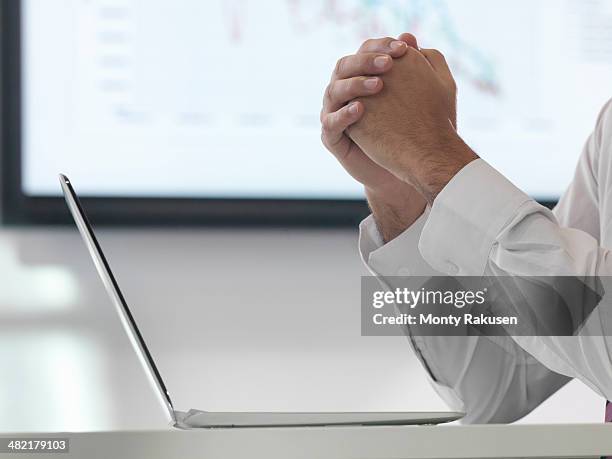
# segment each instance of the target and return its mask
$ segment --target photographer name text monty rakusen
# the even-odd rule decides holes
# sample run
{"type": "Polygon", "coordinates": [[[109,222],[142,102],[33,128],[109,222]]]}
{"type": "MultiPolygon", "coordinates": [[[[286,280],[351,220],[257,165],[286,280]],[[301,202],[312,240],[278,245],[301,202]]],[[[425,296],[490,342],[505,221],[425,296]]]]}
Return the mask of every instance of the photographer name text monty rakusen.
{"type": "Polygon", "coordinates": [[[459,316],[455,315],[442,316],[438,316],[431,313],[423,313],[419,314],[400,314],[391,316],[387,316],[383,314],[374,314],[372,317],[374,325],[422,325],[445,326],[452,326],[457,327],[461,325],[518,325],[518,318],[509,316],[501,317],[494,317],[481,314],[475,315],[467,313],[459,316]]]}

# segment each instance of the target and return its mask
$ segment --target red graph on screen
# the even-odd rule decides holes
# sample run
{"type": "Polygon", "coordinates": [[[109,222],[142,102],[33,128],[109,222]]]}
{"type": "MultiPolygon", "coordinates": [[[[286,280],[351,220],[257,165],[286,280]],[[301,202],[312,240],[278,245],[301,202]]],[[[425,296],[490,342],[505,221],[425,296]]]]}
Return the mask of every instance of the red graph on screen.
{"type": "MultiPolygon", "coordinates": [[[[434,24],[436,46],[445,49],[447,56],[457,76],[467,81],[480,92],[494,96],[501,92],[494,61],[477,47],[463,39],[447,5],[446,0],[285,0],[286,11],[274,12],[269,13],[286,15],[294,32],[298,35],[306,36],[315,33],[325,27],[337,27],[349,30],[355,37],[356,42],[371,37],[390,35],[390,30],[410,31],[418,36],[424,24],[434,24]]],[[[248,0],[233,0],[225,2],[226,18],[230,40],[237,45],[247,39],[245,30],[248,24],[248,7],[261,8],[260,4],[250,4],[248,0]]]]}
{"type": "Polygon", "coordinates": [[[241,42],[244,38],[244,31],[247,18],[246,10],[247,6],[247,0],[232,0],[224,3],[225,13],[231,41],[235,43],[241,42]]]}

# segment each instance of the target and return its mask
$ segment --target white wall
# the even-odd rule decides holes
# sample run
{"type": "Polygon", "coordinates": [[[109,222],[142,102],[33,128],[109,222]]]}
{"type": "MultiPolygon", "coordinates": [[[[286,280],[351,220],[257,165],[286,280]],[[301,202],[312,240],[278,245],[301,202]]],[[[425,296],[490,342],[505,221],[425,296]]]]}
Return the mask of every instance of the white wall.
{"type": "MultiPolygon", "coordinates": [[[[445,408],[426,381],[425,374],[403,338],[361,338],[359,314],[360,276],[365,274],[356,251],[355,231],[176,230],[100,230],[100,239],[178,408],[195,408],[213,410],[441,410],[445,408]]],[[[3,230],[0,235],[0,345],[0,431],[35,430],[77,430],[161,427],[163,418],[75,229],[68,229],[3,230]]],[[[599,422],[603,414],[603,401],[580,383],[570,384],[524,421],[529,422],[599,422]]]]}

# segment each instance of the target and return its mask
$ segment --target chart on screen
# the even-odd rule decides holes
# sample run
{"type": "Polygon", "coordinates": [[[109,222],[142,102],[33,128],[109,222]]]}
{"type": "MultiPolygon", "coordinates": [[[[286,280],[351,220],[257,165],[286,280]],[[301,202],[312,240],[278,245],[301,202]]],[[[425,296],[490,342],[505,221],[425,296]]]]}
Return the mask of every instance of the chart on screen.
{"type": "Polygon", "coordinates": [[[612,95],[612,10],[606,1],[554,0],[225,0],[61,0],[24,0],[23,13],[23,187],[31,195],[57,195],[55,172],[62,170],[77,178],[82,195],[168,197],[360,198],[362,188],[351,180],[320,143],[319,114],[323,91],[338,58],[354,52],[368,37],[395,36],[406,30],[415,34],[423,47],[436,47],[445,53],[459,85],[459,132],[475,150],[527,192],[541,199],[558,198],[570,181],[576,161],[603,105],[612,95]]]}

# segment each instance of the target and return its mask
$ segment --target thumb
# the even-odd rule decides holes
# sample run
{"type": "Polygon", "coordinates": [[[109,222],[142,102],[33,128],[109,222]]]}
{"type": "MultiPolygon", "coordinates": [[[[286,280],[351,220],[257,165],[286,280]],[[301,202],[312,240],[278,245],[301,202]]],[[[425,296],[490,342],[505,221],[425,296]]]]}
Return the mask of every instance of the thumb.
{"type": "Polygon", "coordinates": [[[412,34],[410,33],[402,33],[398,38],[398,40],[403,41],[409,46],[415,48],[415,49],[419,49],[417,38],[412,34]]]}

